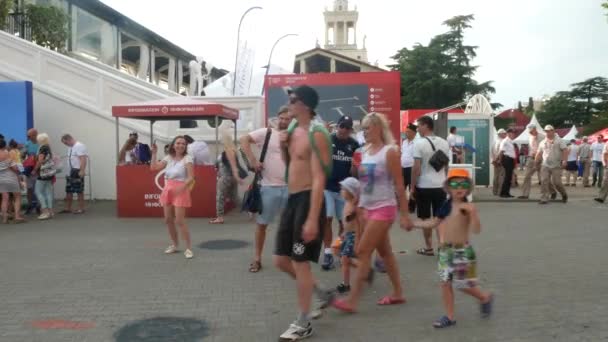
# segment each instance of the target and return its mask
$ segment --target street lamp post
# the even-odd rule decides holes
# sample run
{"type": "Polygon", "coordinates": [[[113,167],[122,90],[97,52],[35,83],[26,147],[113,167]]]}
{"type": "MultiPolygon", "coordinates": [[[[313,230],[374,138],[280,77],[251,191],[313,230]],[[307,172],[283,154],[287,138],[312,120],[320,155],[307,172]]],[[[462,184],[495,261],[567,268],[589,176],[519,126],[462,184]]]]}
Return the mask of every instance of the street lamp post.
{"type": "MultiPolygon", "coordinates": [[[[298,36],[298,34],[297,34],[289,33],[291,34],[286,34],[277,39],[273,45],[270,52],[265,74],[264,78],[264,82],[265,84],[266,77],[269,73],[269,72],[271,65],[271,61],[273,53],[274,50],[277,44],[283,39],[290,36],[298,36]]],[[[262,87],[261,95],[262,94],[263,96],[264,92],[264,87],[262,87]]]]}
{"type": "Polygon", "coordinates": [[[239,53],[240,33],[241,27],[243,20],[247,14],[251,11],[255,9],[262,9],[262,7],[258,6],[253,6],[245,11],[241,17],[240,20],[237,33],[237,44],[235,60],[235,65],[233,83],[232,95],[234,96],[235,95],[235,91],[237,78],[237,74],[238,58],[239,53]]]}

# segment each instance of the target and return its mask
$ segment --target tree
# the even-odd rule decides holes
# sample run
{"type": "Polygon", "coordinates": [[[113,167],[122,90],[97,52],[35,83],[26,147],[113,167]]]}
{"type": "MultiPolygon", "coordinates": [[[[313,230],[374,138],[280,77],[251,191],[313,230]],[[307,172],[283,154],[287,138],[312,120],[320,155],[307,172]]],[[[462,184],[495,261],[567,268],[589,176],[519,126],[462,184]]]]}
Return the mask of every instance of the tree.
{"type": "Polygon", "coordinates": [[[561,92],[550,98],[545,104],[542,111],[538,115],[538,120],[544,124],[550,124],[556,127],[568,126],[574,124],[578,126],[583,124],[577,120],[573,114],[576,110],[576,105],[572,98],[569,96],[568,92],[561,92]]]}
{"type": "Polygon", "coordinates": [[[471,27],[471,23],[474,19],[474,15],[456,16],[442,23],[450,28],[447,32],[436,36],[425,46],[419,43],[410,48],[403,48],[392,57],[397,63],[390,66],[392,70],[400,71],[402,80],[402,98],[401,105],[403,109],[414,108],[443,108],[464,101],[469,97],[476,94],[482,94],[487,96],[496,92],[491,81],[480,83],[473,79],[477,66],[471,65],[471,61],[476,57],[476,46],[464,45],[464,31],[471,27]]]}
{"type": "MultiPolygon", "coordinates": [[[[608,1],[607,1],[603,3],[602,2],[602,7],[607,10],[608,10],[608,1]]],[[[608,13],[606,13],[606,16],[608,16],[608,13]]]]}
{"type": "Polygon", "coordinates": [[[63,50],[68,37],[68,31],[67,27],[68,19],[67,15],[60,8],[52,6],[41,6],[30,4],[26,6],[26,15],[31,31],[32,40],[39,45],[55,50],[63,50]]]}
{"type": "Polygon", "coordinates": [[[590,121],[593,115],[603,110],[608,102],[608,79],[603,77],[594,77],[581,82],[575,83],[571,85],[572,89],[570,92],[570,96],[582,107],[583,112],[580,114],[590,121]]]}
{"type": "Polygon", "coordinates": [[[0,29],[4,29],[6,25],[8,16],[14,4],[14,0],[0,0],[0,29]]]}
{"type": "Polygon", "coordinates": [[[526,108],[525,109],[524,113],[529,116],[531,116],[534,112],[534,101],[532,97],[529,97],[528,104],[526,108]]]}

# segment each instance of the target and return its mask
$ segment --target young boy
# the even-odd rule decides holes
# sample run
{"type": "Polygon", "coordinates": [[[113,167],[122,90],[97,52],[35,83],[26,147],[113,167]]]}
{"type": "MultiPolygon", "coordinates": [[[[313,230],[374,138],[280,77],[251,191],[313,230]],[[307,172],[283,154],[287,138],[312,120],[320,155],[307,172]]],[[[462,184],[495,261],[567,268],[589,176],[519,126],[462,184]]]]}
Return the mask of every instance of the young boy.
{"type": "Polygon", "coordinates": [[[435,218],[423,221],[419,220],[414,222],[414,227],[425,229],[438,228],[440,244],[438,262],[438,272],[441,283],[443,301],[447,315],[441,317],[432,324],[436,328],[445,328],[456,324],[454,317],[454,298],[453,287],[479,300],[482,317],[489,317],[492,311],[493,295],[480,289],[477,283],[476,257],[474,249],[469,243],[471,232],[479,235],[481,228],[480,221],[476,207],[467,201],[466,197],[472,192],[473,183],[467,171],[463,169],[450,169],[446,185],[449,197],[438,211],[435,218]]]}

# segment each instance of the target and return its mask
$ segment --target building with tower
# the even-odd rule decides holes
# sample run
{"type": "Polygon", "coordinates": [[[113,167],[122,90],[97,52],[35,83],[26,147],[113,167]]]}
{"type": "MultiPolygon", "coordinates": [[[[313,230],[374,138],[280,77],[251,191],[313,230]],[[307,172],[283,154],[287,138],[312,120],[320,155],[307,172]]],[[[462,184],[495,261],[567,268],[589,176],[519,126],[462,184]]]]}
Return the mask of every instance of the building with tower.
{"type": "Polygon", "coordinates": [[[332,9],[325,8],[324,14],[325,28],[325,40],[323,48],[317,43],[316,48],[301,53],[295,56],[294,73],[312,73],[357,72],[386,71],[377,66],[369,64],[365,44],[366,36],[363,39],[362,49],[358,47],[357,34],[357,25],[359,13],[355,5],[354,9],[349,8],[348,0],[334,0],[332,9]]]}

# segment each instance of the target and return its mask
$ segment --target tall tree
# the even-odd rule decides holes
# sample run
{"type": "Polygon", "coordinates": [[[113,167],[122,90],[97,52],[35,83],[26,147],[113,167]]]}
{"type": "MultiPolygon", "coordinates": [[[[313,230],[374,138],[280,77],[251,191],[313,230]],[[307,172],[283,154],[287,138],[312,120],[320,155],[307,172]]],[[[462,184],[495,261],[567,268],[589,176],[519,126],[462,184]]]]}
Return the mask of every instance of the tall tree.
{"type": "Polygon", "coordinates": [[[528,104],[526,108],[525,109],[524,113],[529,116],[531,116],[534,112],[534,101],[532,97],[529,97],[528,104]]]}
{"type": "Polygon", "coordinates": [[[576,111],[576,104],[570,96],[568,92],[561,92],[552,97],[544,104],[543,109],[538,115],[538,120],[544,124],[550,124],[556,127],[568,126],[574,124],[578,126],[583,124],[574,114],[576,111]]]}
{"type": "Polygon", "coordinates": [[[495,92],[491,81],[480,83],[473,79],[477,66],[471,65],[471,61],[476,57],[476,46],[464,45],[464,31],[471,27],[471,23],[474,19],[473,14],[465,16],[457,16],[443,22],[449,29],[446,33],[435,36],[427,46],[418,43],[410,49],[402,48],[392,58],[397,62],[390,68],[400,71],[402,76],[402,108],[443,108],[463,101],[472,95],[480,93],[487,96],[495,92]]]}
{"type": "Polygon", "coordinates": [[[569,95],[581,106],[583,111],[581,114],[590,120],[593,115],[603,110],[608,100],[608,79],[603,77],[594,77],[581,82],[575,83],[571,85],[572,88],[569,95]]]}
{"type": "MultiPolygon", "coordinates": [[[[602,2],[602,7],[608,11],[608,1],[607,1],[603,3],[602,2]]],[[[608,12],[607,11],[606,16],[608,16],[608,12]]]]}

